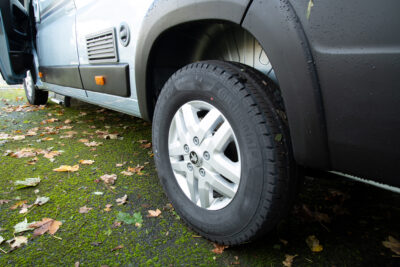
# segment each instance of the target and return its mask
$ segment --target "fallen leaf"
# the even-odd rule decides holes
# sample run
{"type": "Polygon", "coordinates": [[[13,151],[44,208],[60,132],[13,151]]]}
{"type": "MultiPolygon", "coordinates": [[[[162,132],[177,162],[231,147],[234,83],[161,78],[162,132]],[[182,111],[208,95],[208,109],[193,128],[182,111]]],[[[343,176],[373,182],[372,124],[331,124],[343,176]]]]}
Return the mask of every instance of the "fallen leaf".
{"type": "Polygon", "coordinates": [[[44,157],[48,159],[52,159],[57,156],[61,155],[61,152],[59,151],[48,151],[50,152],[45,152],[43,156],[44,157]]]}
{"type": "Polygon", "coordinates": [[[225,249],[229,247],[230,246],[225,245],[221,245],[213,243],[214,247],[214,249],[212,251],[213,253],[218,254],[222,254],[225,249]]]}
{"type": "Polygon", "coordinates": [[[96,161],[92,160],[79,160],[79,163],[83,165],[91,165],[96,161]]]}
{"type": "Polygon", "coordinates": [[[15,152],[10,151],[9,155],[12,157],[17,158],[34,157],[36,156],[36,153],[33,152],[33,149],[29,148],[25,148],[15,152]]]}
{"type": "Polygon", "coordinates": [[[293,259],[299,255],[295,254],[297,255],[290,255],[286,254],[285,256],[285,260],[281,263],[286,267],[291,267],[293,262],[293,259]]]}
{"type": "Polygon", "coordinates": [[[106,174],[100,177],[100,179],[104,181],[107,184],[114,184],[115,180],[117,179],[117,175],[115,174],[110,174],[112,175],[106,174]]]}
{"type": "Polygon", "coordinates": [[[2,244],[3,243],[5,239],[1,236],[0,237],[0,244],[2,244]]]}
{"type": "Polygon", "coordinates": [[[83,213],[81,214],[87,213],[91,210],[94,209],[89,207],[84,206],[79,209],[79,213],[83,213]]]}
{"type": "Polygon", "coordinates": [[[54,171],[59,172],[75,172],[79,170],[79,165],[70,166],[68,165],[63,165],[58,168],[52,170],[54,171]]]}
{"type": "Polygon", "coordinates": [[[126,203],[128,196],[125,194],[123,197],[119,198],[116,199],[117,205],[122,205],[126,203]]]}
{"type": "Polygon", "coordinates": [[[25,135],[17,135],[11,138],[15,141],[19,141],[25,139],[25,135]]]}
{"type": "Polygon", "coordinates": [[[382,243],[385,247],[390,249],[390,250],[398,255],[400,255],[400,242],[398,240],[391,236],[388,236],[387,240],[383,241],[382,243]]]}
{"type": "Polygon", "coordinates": [[[151,148],[152,144],[150,143],[146,143],[148,144],[142,144],[141,147],[142,148],[146,149],[151,148]]]}
{"type": "Polygon", "coordinates": [[[131,172],[127,171],[123,171],[120,173],[126,176],[131,176],[134,174],[131,172]]]}
{"type": "Polygon", "coordinates": [[[20,211],[18,212],[21,214],[27,213],[29,209],[30,208],[34,205],[33,204],[31,205],[23,204],[20,211]]]}
{"type": "Polygon", "coordinates": [[[84,143],[86,146],[91,147],[95,147],[99,146],[103,144],[102,142],[98,142],[92,141],[93,142],[88,142],[84,143]]]}
{"type": "Polygon", "coordinates": [[[148,140],[139,140],[137,141],[141,144],[148,143],[148,140]]]}
{"type": "Polygon", "coordinates": [[[321,245],[320,244],[318,239],[313,235],[312,235],[308,237],[307,236],[306,242],[309,247],[310,248],[312,252],[321,252],[323,250],[323,246],[321,245]]]}
{"type": "Polygon", "coordinates": [[[10,200],[0,200],[0,205],[6,204],[10,202],[10,200]]]}
{"type": "Polygon", "coordinates": [[[51,137],[46,137],[44,138],[40,139],[43,141],[51,141],[55,139],[51,137]]]}
{"type": "Polygon", "coordinates": [[[24,236],[18,236],[6,242],[10,244],[11,250],[14,250],[21,247],[22,245],[27,244],[28,240],[28,238],[24,236]]]}
{"type": "Polygon", "coordinates": [[[29,187],[33,187],[39,184],[41,180],[40,178],[28,178],[22,181],[20,180],[15,181],[14,184],[18,186],[19,186],[19,188],[29,187]]]}
{"type": "Polygon", "coordinates": [[[35,165],[39,160],[39,158],[38,157],[34,157],[34,158],[28,161],[27,164],[30,165],[35,165]]]}
{"type": "Polygon", "coordinates": [[[42,235],[47,232],[51,235],[53,235],[57,232],[59,228],[62,224],[62,222],[49,218],[43,218],[42,221],[31,224],[29,227],[36,228],[33,234],[35,236],[42,235]]]}
{"type": "Polygon", "coordinates": [[[114,205],[111,204],[106,204],[104,211],[109,212],[111,211],[111,207],[114,205]]]}
{"type": "Polygon", "coordinates": [[[18,208],[27,203],[27,200],[24,200],[20,201],[15,204],[11,207],[9,208],[12,210],[14,210],[18,208]]]}
{"type": "Polygon", "coordinates": [[[101,192],[95,191],[97,192],[93,192],[94,195],[102,195],[105,193],[101,192]]]}
{"type": "Polygon", "coordinates": [[[78,142],[85,143],[89,142],[89,140],[87,139],[79,139],[78,142]]]}
{"type": "Polygon", "coordinates": [[[120,245],[116,247],[110,250],[113,251],[122,249],[125,247],[122,245],[120,245]]]}
{"type": "Polygon", "coordinates": [[[33,224],[37,222],[34,222],[28,223],[27,219],[25,217],[24,221],[21,222],[16,224],[14,227],[14,234],[15,234],[27,231],[34,230],[34,228],[29,225],[33,224]]]}
{"type": "Polygon", "coordinates": [[[72,121],[69,119],[68,119],[63,122],[66,124],[70,124],[72,121]]]}
{"type": "Polygon", "coordinates": [[[154,210],[156,211],[152,210],[148,210],[148,211],[149,215],[148,213],[147,217],[158,217],[162,212],[158,209],[154,210]]]}
{"type": "Polygon", "coordinates": [[[48,197],[37,197],[36,201],[35,199],[34,205],[38,205],[39,206],[43,205],[48,202],[50,198],[48,197]]]}

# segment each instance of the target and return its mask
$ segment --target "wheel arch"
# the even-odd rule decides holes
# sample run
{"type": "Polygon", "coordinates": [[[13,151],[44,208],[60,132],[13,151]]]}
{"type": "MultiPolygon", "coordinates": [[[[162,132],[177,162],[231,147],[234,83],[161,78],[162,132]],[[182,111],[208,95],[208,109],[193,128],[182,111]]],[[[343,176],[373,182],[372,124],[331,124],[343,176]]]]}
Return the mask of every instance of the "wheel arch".
{"type": "MultiPolygon", "coordinates": [[[[306,37],[294,11],[289,2],[276,0],[270,1],[254,1],[247,11],[247,3],[240,1],[228,0],[224,1],[213,1],[195,2],[183,4],[179,1],[173,4],[168,1],[156,1],[150,9],[142,25],[137,46],[135,69],[138,101],[142,117],[147,120],[151,120],[155,102],[153,104],[154,90],[150,89],[153,78],[151,74],[152,60],[156,57],[157,45],[164,37],[183,27],[192,27],[194,32],[198,29],[195,25],[199,26],[204,22],[215,22],[242,27],[252,35],[259,42],[271,61],[281,88],[289,124],[295,158],[298,163],[302,165],[322,169],[329,169],[329,157],[325,122],[322,99],[316,70],[306,37]]],[[[174,58],[181,67],[196,60],[195,51],[190,52],[174,48],[180,52],[179,57],[174,58]]],[[[166,78],[178,69],[166,70],[166,78]]],[[[165,82],[165,77],[160,82],[165,82]]]]}

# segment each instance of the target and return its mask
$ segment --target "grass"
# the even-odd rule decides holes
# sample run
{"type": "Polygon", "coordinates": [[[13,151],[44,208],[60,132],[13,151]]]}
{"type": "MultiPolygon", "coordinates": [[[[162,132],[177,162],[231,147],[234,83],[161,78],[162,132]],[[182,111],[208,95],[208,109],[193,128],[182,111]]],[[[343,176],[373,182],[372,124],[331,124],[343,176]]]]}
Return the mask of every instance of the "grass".
{"type": "MultiPolygon", "coordinates": [[[[12,200],[0,206],[0,235],[7,240],[13,238],[13,226],[27,218],[29,222],[48,217],[63,222],[55,237],[46,234],[34,238],[31,231],[20,234],[29,237],[28,244],[7,254],[0,252],[0,265],[70,266],[77,262],[82,266],[119,265],[178,266],[184,265],[203,266],[281,266],[286,254],[297,255],[292,266],[396,266],[400,260],[380,243],[390,235],[399,238],[400,212],[399,195],[332,176],[319,175],[318,179],[307,177],[292,214],[278,225],[277,229],[261,240],[253,243],[226,249],[220,256],[212,252],[213,244],[192,232],[172,209],[165,208],[169,202],[159,184],[150,148],[143,148],[140,140],[151,140],[151,128],[150,124],[134,117],[84,104],[66,108],[50,102],[44,109],[31,112],[6,112],[0,109],[0,132],[14,135],[23,134],[34,127],[63,126],[65,120],[70,119],[73,130],[79,133],[69,140],[60,138],[66,130],[59,130],[59,134],[39,136],[45,130],[39,130],[38,135],[19,141],[9,141],[0,145],[0,199],[12,200]],[[65,151],[52,162],[41,156],[35,165],[26,164],[30,158],[14,158],[2,155],[8,150],[16,150],[27,147],[65,151]],[[134,225],[123,224],[119,227],[112,227],[119,212],[133,213],[140,212],[143,218],[143,224],[140,229],[134,225]],[[33,208],[28,214],[20,214],[19,209],[13,210],[9,208],[20,200],[27,200],[31,205],[39,195],[50,197],[50,201],[44,205],[33,208]],[[80,159],[96,161],[93,165],[81,165],[77,173],[57,173],[52,170],[62,165],[76,165],[80,159]],[[38,176],[43,180],[37,187],[16,190],[14,181],[38,176]],[[329,216],[331,223],[319,223],[305,215],[303,205],[329,216]],[[319,253],[311,252],[304,240],[310,235],[316,235],[325,249],[319,253]],[[118,174],[114,190],[98,179],[105,174],[118,174]],[[144,166],[142,175],[124,176],[119,172],[138,165],[144,166]],[[98,137],[96,130],[118,133],[122,139],[105,140],[98,137]],[[104,143],[93,151],[78,140],[82,138],[104,143]],[[148,209],[163,211],[159,218],[146,218],[148,209]],[[114,200],[128,194],[128,203],[118,206],[114,200]],[[78,213],[81,206],[94,208],[86,214],[78,213]],[[56,118],[58,122],[41,125],[42,120],[56,118]],[[104,211],[106,204],[114,204],[110,212],[104,211]],[[45,137],[53,137],[52,141],[39,141],[45,137]],[[116,163],[127,163],[122,167],[116,167],[116,163]],[[119,245],[124,248],[115,250],[119,245]],[[94,192],[103,192],[95,196],[94,192]]],[[[23,96],[23,90],[0,90],[0,108],[22,105],[26,102],[15,98],[23,96]]],[[[0,247],[3,251],[9,251],[9,245],[4,242],[0,247]]]]}

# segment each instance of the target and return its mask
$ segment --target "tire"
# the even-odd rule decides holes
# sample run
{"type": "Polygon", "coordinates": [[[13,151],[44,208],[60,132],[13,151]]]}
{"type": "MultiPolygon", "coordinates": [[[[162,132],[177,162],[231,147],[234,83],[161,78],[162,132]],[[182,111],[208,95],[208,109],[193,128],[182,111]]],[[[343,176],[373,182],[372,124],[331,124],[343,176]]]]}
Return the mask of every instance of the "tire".
{"type": "Polygon", "coordinates": [[[161,92],[156,105],[153,121],[153,147],[156,165],[161,183],[174,208],[190,227],[209,240],[220,244],[235,245],[254,240],[271,231],[287,213],[295,195],[297,180],[297,168],[292,156],[289,132],[282,109],[283,103],[277,88],[274,83],[254,69],[237,63],[217,61],[205,61],[186,66],[174,74],[165,85],[161,92]],[[201,121],[209,122],[207,115],[219,113],[219,121],[211,125],[206,135],[202,129],[201,121]],[[227,136],[234,141],[220,142],[214,141],[229,139],[220,137],[227,136]],[[197,146],[192,133],[199,135],[197,146]],[[236,170],[240,170],[238,180],[236,170]]]}
{"type": "Polygon", "coordinates": [[[31,71],[27,71],[27,75],[23,82],[23,84],[25,92],[28,102],[32,105],[43,105],[47,103],[48,99],[48,91],[39,90],[35,85],[35,83],[31,74],[31,71]]]}

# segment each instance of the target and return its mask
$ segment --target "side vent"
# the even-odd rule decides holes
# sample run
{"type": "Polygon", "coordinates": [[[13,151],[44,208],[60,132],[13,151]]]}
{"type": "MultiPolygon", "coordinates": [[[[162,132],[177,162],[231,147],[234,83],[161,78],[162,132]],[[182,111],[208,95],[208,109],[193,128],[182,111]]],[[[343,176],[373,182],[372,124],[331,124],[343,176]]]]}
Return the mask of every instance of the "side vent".
{"type": "Polygon", "coordinates": [[[97,63],[118,62],[118,56],[116,48],[115,37],[115,32],[114,28],[112,28],[102,32],[86,36],[86,41],[87,51],[89,62],[93,64],[97,63]]]}

